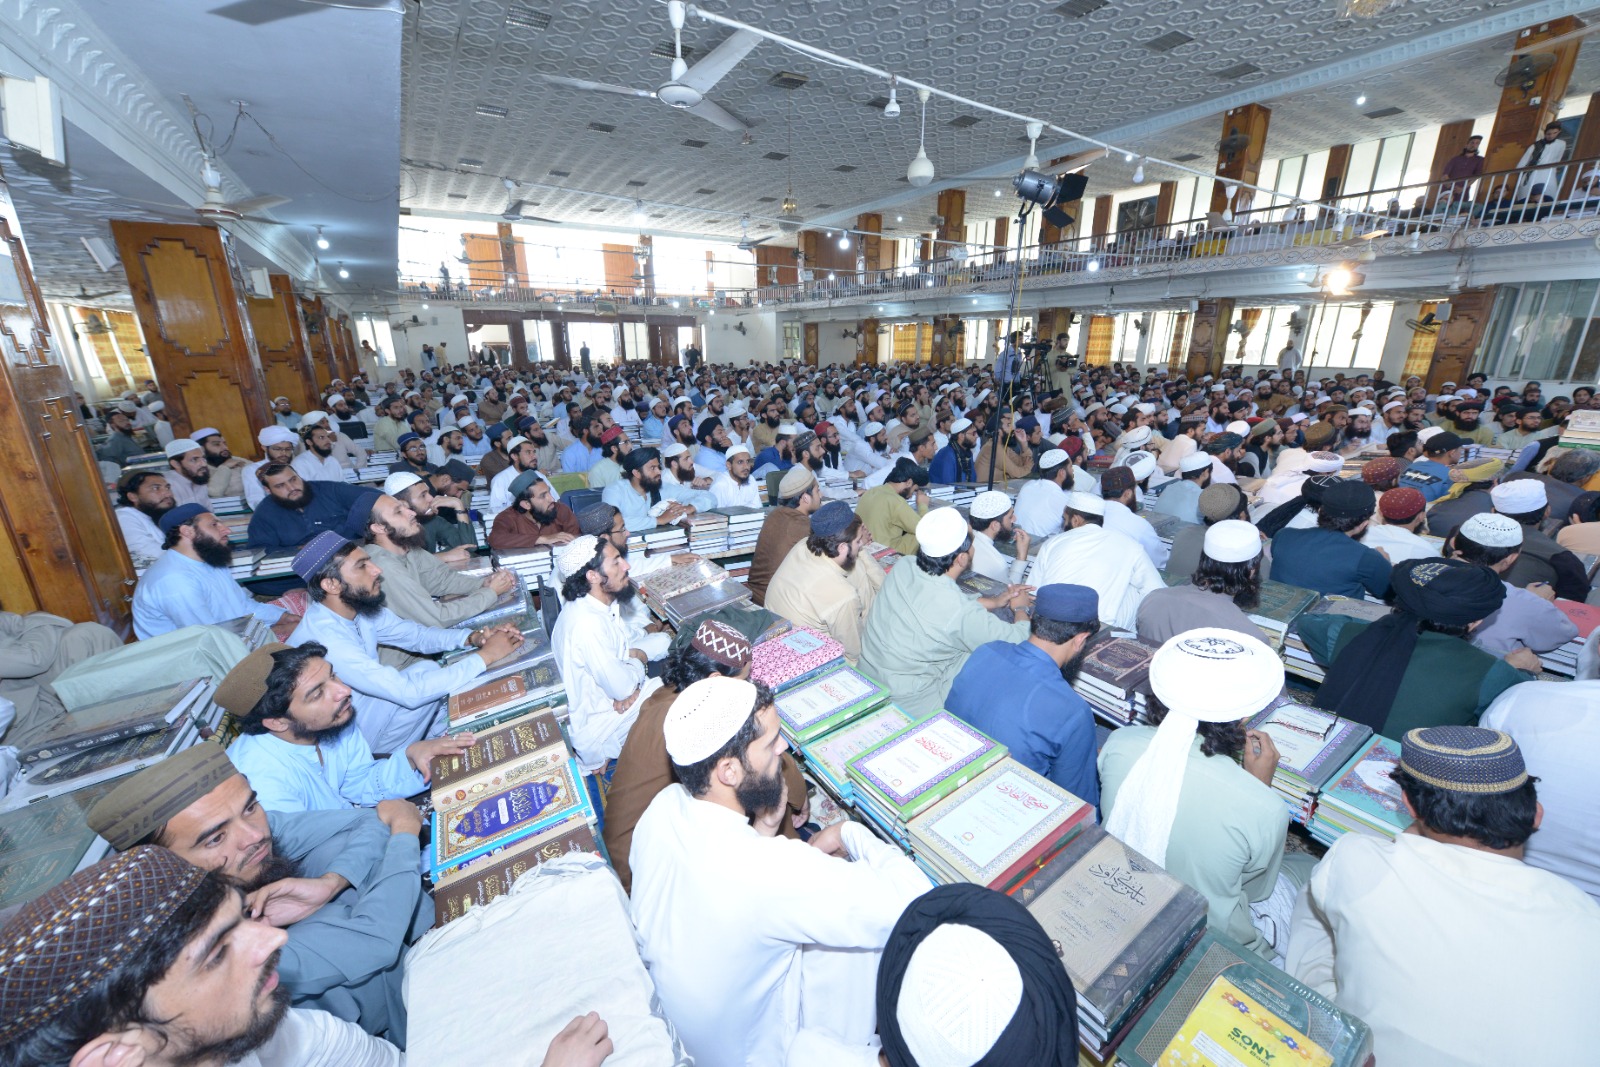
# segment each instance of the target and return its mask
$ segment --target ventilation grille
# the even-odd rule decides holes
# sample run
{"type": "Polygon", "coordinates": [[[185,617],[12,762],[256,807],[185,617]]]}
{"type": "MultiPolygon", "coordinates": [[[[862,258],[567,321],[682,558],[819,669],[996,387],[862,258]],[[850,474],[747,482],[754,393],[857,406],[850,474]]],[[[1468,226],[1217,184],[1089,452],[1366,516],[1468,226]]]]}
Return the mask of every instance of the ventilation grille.
{"type": "Polygon", "coordinates": [[[1193,41],[1194,37],[1179,31],[1172,31],[1145,43],[1145,47],[1156,52],[1168,52],[1182,45],[1193,41]]]}
{"type": "Polygon", "coordinates": [[[804,75],[792,72],[781,71],[772,75],[768,80],[768,85],[789,90],[797,89],[806,85],[809,79],[804,75]]]}
{"type": "Polygon", "coordinates": [[[552,18],[547,12],[526,7],[514,5],[508,9],[505,21],[507,27],[541,30],[548,28],[552,18]]]}
{"type": "Polygon", "coordinates": [[[611,133],[615,131],[616,127],[610,124],[595,121],[587,123],[587,128],[592,131],[606,133],[611,133]]]}
{"type": "Polygon", "coordinates": [[[480,116],[486,117],[503,118],[508,117],[508,110],[503,107],[479,103],[476,108],[476,113],[480,116]]]}
{"type": "Polygon", "coordinates": [[[1365,113],[1366,118],[1375,120],[1389,117],[1403,113],[1403,109],[1398,107],[1391,106],[1386,108],[1379,109],[1365,113]]]}
{"type": "Polygon", "coordinates": [[[1055,8],[1054,11],[1064,17],[1077,18],[1083,18],[1108,6],[1109,0],[1068,0],[1055,8]]]}
{"type": "Polygon", "coordinates": [[[707,146],[710,142],[691,138],[683,141],[681,145],[688,147],[699,149],[707,146]]]}
{"type": "Polygon", "coordinates": [[[1216,72],[1214,76],[1221,80],[1235,80],[1253,74],[1261,72],[1261,68],[1252,63],[1242,62],[1216,72]]]}
{"type": "Polygon", "coordinates": [[[980,121],[980,117],[969,115],[960,115],[948,121],[947,125],[953,128],[963,129],[972,127],[980,121]]]}

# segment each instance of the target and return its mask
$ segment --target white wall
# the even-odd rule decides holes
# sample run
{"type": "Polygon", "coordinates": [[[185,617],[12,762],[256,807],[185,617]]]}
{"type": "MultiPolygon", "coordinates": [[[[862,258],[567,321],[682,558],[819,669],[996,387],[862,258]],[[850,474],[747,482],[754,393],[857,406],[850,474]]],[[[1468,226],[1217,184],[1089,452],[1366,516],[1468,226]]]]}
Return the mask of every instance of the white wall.
{"type": "Polygon", "coordinates": [[[447,358],[452,362],[465,362],[470,347],[461,308],[439,305],[430,305],[425,309],[419,304],[406,304],[388,321],[393,322],[409,321],[414,314],[422,323],[405,330],[393,330],[393,347],[397,368],[409,367],[418,371],[422,370],[421,349],[424,344],[431,344],[437,347],[442,342],[447,343],[447,358]]]}
{"type": "Polygon", "coordinates": [[[775,362],[782,357],[782,335],[778,325],[776,312],[756,312],[742,314],[702,315],[700,319],[705,340],[702,347],[706,361],[719,364],[746,365],[759,362],[775,362]],[[737,324],[744,324],[746,331],[743,335],[735,329],[737,324]]]}
{"type": "MultiPolygon", "coordinates": [[[[853,319],[845,321],[834,321],[818,323],[819,337],[819,351],[818,358],[819,366],[852,365],[856,362],[860,354],[859,342],[855,339],[843,337],[843,333],[847,330],[853,333],[858,327],[859,321],[853,319]]],[[[886,335],[884,340],[890,339],[886,335]]]]}

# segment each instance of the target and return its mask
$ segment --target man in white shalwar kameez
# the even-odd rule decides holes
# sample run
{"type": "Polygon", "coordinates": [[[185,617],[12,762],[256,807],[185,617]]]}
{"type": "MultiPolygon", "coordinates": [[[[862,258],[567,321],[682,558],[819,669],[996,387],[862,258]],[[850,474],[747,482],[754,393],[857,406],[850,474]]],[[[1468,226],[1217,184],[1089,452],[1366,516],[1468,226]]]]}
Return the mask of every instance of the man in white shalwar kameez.
{"type": "Polygon", "coordinates": [[[663,738],[679,782],[664,789],[644,812],[634,832],[630,861],[633,871],[632,913],[644,958],[668,1016],[698,1067],[811,1067],[877,1064],[873,992],[877,958],[906,905],[931,887],[911,860],[850,821],[827,828],[806,843],[777,836],[768,812],[785,810],[780,756],[786,750],[770,692],[747,681],[715,675],[691,685],[676,699],[663,724],[663,738]]]}
{"type": "Polygon", "coordinates": [[[1149,592],[1165,587],[1165,582],[1143,547],[1129,536],[1104,528],[1105,504],[1099,497],[1076,492],[1067,494],[1066,510],[1068,529],[1050,538],[1041,548],[1029,573],[1029,583],[1038,586],[1055,583],[1084,585],[1097,590],[1102,619],[1106,625],[1136,631],[1138,606],[1149,592]]]}

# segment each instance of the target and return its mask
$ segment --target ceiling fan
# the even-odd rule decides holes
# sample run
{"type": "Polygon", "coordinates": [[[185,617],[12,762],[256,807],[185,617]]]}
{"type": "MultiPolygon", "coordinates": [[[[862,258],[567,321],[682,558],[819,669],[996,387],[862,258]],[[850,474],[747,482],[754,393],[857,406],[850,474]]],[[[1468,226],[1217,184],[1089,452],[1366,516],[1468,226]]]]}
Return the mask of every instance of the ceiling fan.
{"type": "Polygon", "coordinates": [[[120,295],[121,290],[112,290],[95,293],[89,293],[84,285],[80,283],[79,292],[73,296],[78,301],[83,303],[109,296],[120,295]]]}
{"type": "Polygon", "coordinates": [[[749,235],[748,231],[750,220],[749,215],[743,215],[740,220],[741,231],[742,235],[741,240],[737,246],[740,251],[753,251],[755,247],[771,239],[771,236],[752,239],[749,235]]]}
{"type": "Polygon", "coordinates": [[[706,94],[748,54],[762,38],[748,29],[736,31],[690,68],[682,57],[681,32],[685,16],[685,4],[680,0],[668,0],[668,10],[674,33],[675,58],[672,63],[670,80],[652,91],[576,78],[538,73],[538,77],[548,82],[590,92],[603,92],[661,101],[676,109],[685,111],[730,132],[746,132],[749,128],[747,124],[708,98],[706,94]]]}
{"type": "Polygon", "coordinates": [[[385,11],[395,13],[403,12],[403,0],[238,0],[213,9],[210,13],[253,26],[312,13],[319,8],[336,8],[385,11]]]}
{"type": "Polygon", "coordinates": [[[273,194],[261,195],[236,201],[227,201],[221,189],[222,177],[209,154],[205,155],[201,169],[201,177],[206,189],[201,204],[192,207],[177,204],[142,201],[166,213],[193,213],[203,222],[222,224],[244,221],[260,225],[289,225],[282,221],[260,216],[254,213],[277,207],[290,202],[291,198],[273,194]]]}
{"type": "Polygon", "coordinates": [[[520,186],[513,178],[501,178],[502,183],[507,190],[508,202],[500,217],[507,221],[527,221],[560,225],[560,221],[541,217],[523,214],[523,208],[527,203],[527,199],[517,196],[520,186]]]}

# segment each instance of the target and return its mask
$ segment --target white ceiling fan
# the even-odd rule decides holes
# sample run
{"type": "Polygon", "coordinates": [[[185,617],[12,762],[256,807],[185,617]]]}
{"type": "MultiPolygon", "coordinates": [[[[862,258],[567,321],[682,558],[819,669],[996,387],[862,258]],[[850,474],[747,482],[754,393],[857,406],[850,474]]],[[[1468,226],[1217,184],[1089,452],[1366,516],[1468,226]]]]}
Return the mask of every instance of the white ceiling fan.
{"type": "Polygon", "coordinates": [[[550,83],[588,91],[659,100],[676,109],[685,111],[728,131],[743,132],[749,129],[748,125],[719,105],[707,98],[707,93],[750,52],[761,39],[758,34],[747,30],[736,31],[691,68],[682,57],[681,31],[686,17],[684,0],[668,0],[668,10],[674,33],[675,58],[672,63],[670,80],[653,90],[649,90],[541,73],[536,76],[550,83]]]}
{"type": "Polygon", "coordinates": [[[753,239],[749,236],[750,217],[746,214],[740,218],[741,234],[741,240],[737,246],[740,251],[753,251],[755,247],[767,241],[772,239],[771,235],[764,237],[753,239]]]}
{"type": "Polygon", "coordinates": [[[236,201],[227,201],[221,189],[222,177],[209,154],[203,158],[201,177],[206,189],[201,204],[192,206],[138,200],[159,210],[155,213],[181,216],[191,211],[201,222],[224,224],[242,221],[262,225],[289,225],[283,221],[260,216],[254,213],[271,209],[290,202],[292,198],[274,194],[261,195],[236,201]]]}
{"type": "Polygon", "coordinates": [[[554,220],[537,216],[523,214],[523,209],[527,202],[526,199],[518,196],[520,185],[512,178],[502,178],[502,183],[506,189],[508,197],[507,205],[501,214],[501,218],[507,221],[524,221],[560,224],[558,220],[554,220]]]}
{"type": "Polygon", "coordinates": [[[237,0],[212,9],[211,13],[252,26],[311,13],[321,8],[337,8],[386,11],[397,14],[403,10],[403,0],[237,0]]]}

